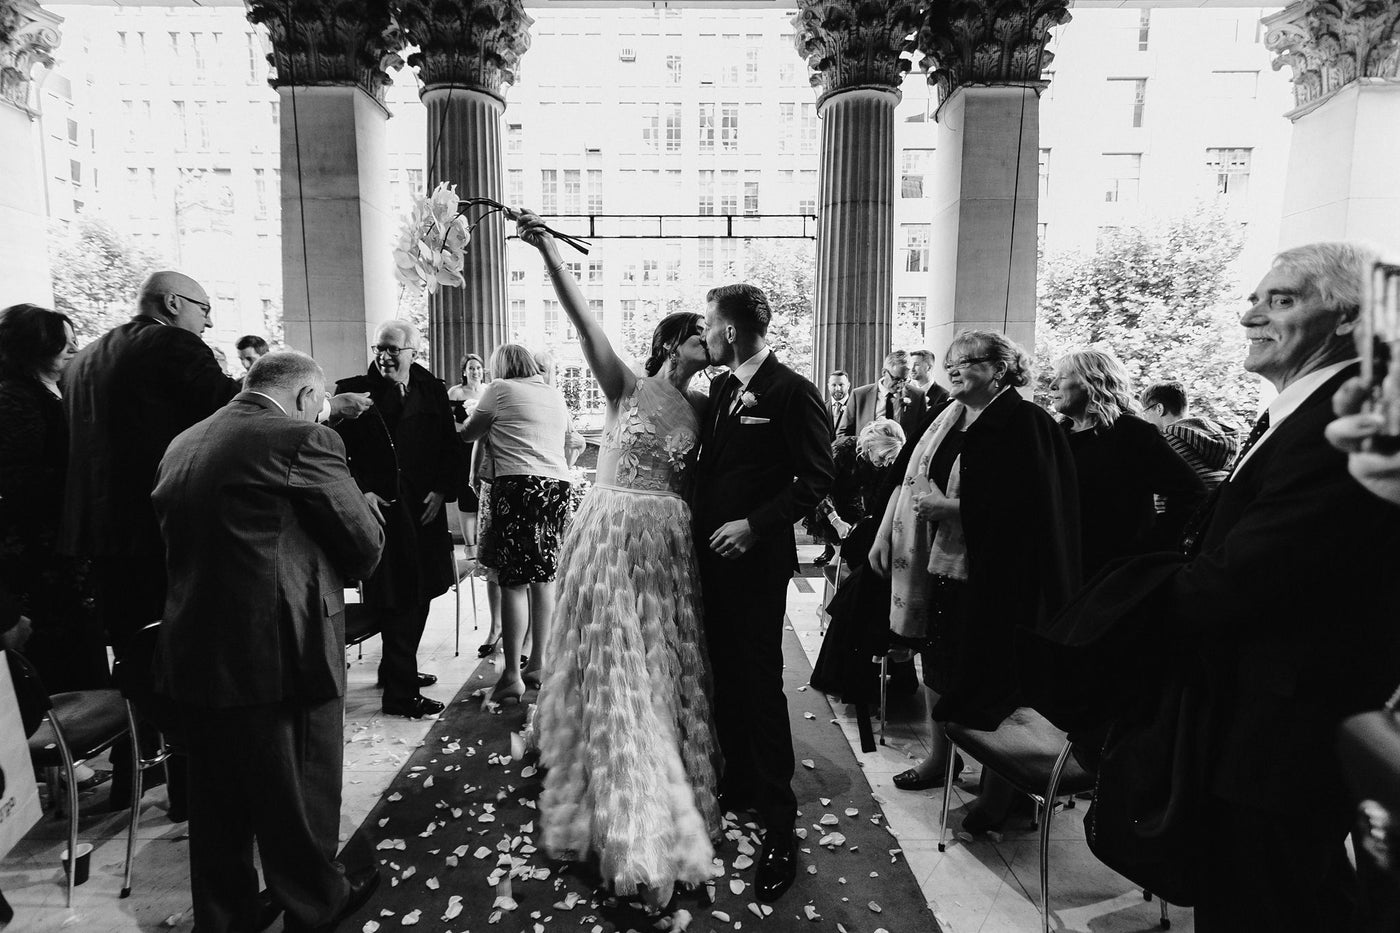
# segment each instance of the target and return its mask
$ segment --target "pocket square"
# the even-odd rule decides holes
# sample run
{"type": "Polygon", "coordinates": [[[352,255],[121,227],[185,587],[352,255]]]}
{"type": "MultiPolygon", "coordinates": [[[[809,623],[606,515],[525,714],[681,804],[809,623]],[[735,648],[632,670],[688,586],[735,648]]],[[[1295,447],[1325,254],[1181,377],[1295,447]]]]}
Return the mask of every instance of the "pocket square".
{"type": "Polygon", "coordinates": [[[741,425],[757,425],[769,423],[771,419],[762,417],[746,416],[741,416],[739,420],[741,425]]]}

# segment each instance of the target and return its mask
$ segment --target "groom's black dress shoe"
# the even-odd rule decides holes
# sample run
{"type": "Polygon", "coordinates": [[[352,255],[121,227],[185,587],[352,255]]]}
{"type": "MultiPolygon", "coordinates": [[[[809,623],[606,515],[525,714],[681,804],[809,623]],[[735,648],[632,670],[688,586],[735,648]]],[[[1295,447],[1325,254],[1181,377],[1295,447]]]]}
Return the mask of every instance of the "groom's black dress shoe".
{"type": "MultiPolygon", "coordinates": [[[[258,895],[253,921],[255,933],[261,933],[273,924],[283,912],[283,907],[273,899],[269,890],[261,890],[258,895]]],[[[198,933],[197,928],[192,928],[191,933],[198,933]]]]}
{"type": "MultiPolygon", "coordinates": [[[[421,672],[416,672],[417,684],[420,689],[424,687],[431,686],[437,683],[438,679],[436,675],[419,671],[421,672]]],[[[376,689],[383,689],[384,685],[381,675],[376,681],[376,689]]]]}
{"type": "Polygon", "coordinates": [[[284,923],[284,933],[333,933],[342,922],[362,908],[372,896],[379,886],[380,878],[378,868],[373,866],[352,874],[347,874],[350,890],[345,906],[327,923],[317,926],[305,924],[289,914],[284,923]]]}
{"type": "Polygon", "coordinates": [[[780,898],[794,882],[797,869],[797,853],[794,834],[790,829],[782,832],[769,831],[766,835],[755,878],[756,896],[759,901],[770,903],[780,898]]]}
{"type": "Polygon", "coordinates": [[[384,714],[403,716],[412,719],[417,719],[427,715],[434,715],[442,712],[444,708],[444,703],[420,695],[404,700],[391,700],[386,698],[383,703],[382,710],[384,714]]]}

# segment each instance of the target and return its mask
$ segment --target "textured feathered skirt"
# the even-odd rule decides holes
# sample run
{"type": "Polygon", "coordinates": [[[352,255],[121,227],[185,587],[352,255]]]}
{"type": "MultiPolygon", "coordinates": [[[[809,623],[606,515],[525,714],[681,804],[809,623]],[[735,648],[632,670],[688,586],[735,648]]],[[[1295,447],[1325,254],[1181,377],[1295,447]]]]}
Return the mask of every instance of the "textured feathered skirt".
{"type": "Polygon", "coordinates": [[[544,843],[551,856],[574,860],[597,856],[601,873],[620,894],[634,894],[642,885],[668,898],[674,882],[698,883],[714,876],[712,838],[720,829],[715,790],[718,751],[713,735],[699,587],[688,506],[676,496],[597,485],[589,491],[569,527],[561,550],[555,619],[545,658],[547,675],[539,695],[536,723],[542,763],[548,768],[540,804],[544,843]]]}

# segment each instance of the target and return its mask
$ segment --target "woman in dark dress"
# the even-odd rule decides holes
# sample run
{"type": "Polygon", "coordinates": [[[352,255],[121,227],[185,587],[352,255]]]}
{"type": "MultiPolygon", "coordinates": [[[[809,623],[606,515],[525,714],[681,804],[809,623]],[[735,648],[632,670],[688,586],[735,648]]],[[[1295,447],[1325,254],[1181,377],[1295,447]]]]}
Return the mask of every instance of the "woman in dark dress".
{"type": "Polygon", "coordinates": [[[1118,360],[1097,349],[1076,349],[1057,364],[1053,401],[1067,434],[1078,477],[1084,579],[1089,579],[1114,558],[1156,550],[1175,550],[1184,525],[1205,496],[1205,487],[1195,471],[1174,451],[1155,426],[1136,415],[1139,411],[1127,372],[1118,360]],[[1165,512],[1157,514],[1153,494],[1164,498],[1165,512]]]}
{"type": "MultiPolygon", "coordinates": [[[[1067,601],[1079,579],[1079,524],[1075,470],[1065,435],[1049,414],[1016,393],[1030,381],[1031,358],[999,332],[967,331],[955,337],[945,360],[953,401],[908,442],[893,470],[902,482],[889,502],[870,554],[870,567],[891,579],[891,627],[896,636],[923,642],[924,683],[934,692],[932,752],[922,763],[897,777],[898,787],[916,789],[942,785],[948,744],[938,723],[952,722],[991,731],[1020,704],[1020,692],[1009,650],[1016,627],[1043,625],[1067,601]]],[[[1003,820],[1011,795],[985,793],[963,822],[966,829],[989,828],[1003,820]]]]}
{"type": "Polygon", "coordinates": [[[73,327],[66,314],[22,303],[0,311],[0,581],[14,597],[21,613],[32,620],[33,633],[25,652],[52,693],[98,688],[109,684],[106,650],[98,621],[86,593],[85,567],[74,559],[58,554],[57,541],[69,454],[68,433],[59,388],[61,374],[77,350],[73,327]]]}

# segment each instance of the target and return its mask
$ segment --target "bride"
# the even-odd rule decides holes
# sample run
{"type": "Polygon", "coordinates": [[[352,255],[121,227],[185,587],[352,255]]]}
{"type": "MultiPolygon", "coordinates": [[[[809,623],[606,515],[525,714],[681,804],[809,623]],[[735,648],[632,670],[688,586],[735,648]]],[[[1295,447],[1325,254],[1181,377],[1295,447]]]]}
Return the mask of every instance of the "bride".
{"type": "Polygon", "coordinates": [[[546,652],[548,673],[539,695],[537,717],[541,762],[548,768],[540,804],[544,844],[552,856],[578,860],[597,857],[601,873],[619,895],[640,894],[655,907],[666,905],[677,882],[695,884],[714,877],[712,838],[720,827],[715,792],[717,747],[713,737],[699,589],[689,510],[681,492],[693,464],[703,397],[686,392],[692,377],[709,362],[697,313],[672,313],[656,326],[644,376],[635,375],[613,349],[539,217],[524,211],[518,222],[519,236],[541,252],[560,302],[579,334],[583,353],[608,402],[596,480],[574,516],[561,549],[556,620],[546,652]]]}

